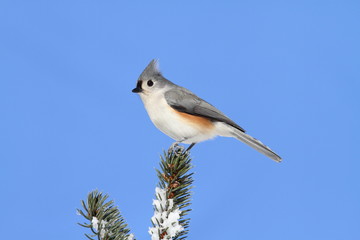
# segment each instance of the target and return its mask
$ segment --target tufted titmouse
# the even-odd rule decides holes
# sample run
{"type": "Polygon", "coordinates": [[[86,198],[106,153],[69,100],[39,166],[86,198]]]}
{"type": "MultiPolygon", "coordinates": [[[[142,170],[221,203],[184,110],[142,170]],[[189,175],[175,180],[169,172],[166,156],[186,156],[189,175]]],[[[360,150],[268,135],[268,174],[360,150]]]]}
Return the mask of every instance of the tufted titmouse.
{"type": "Polygon", "coordinates": [[[258,140],[245,133],[245,130],[238,125],[213,106],[186,89],[175,84],[163,77],[158,68],[157,60],[152,60],[139,77],[136,87],[131,91],[139,94],[151,120],[157,128],[170,137],[177,141],[173,144],[184,143],[191,144],[188,150],[197,143],[218,136],[233,137],[243,142],[277,162],[281,162],[282,158],[258,140]]]}

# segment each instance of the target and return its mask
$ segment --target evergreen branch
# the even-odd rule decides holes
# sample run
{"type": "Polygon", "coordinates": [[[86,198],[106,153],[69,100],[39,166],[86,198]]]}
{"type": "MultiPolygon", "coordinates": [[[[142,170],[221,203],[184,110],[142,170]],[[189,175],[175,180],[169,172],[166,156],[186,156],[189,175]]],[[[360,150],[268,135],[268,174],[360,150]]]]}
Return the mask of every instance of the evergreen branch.
{"type": "Polygon", "coordinates": [[[191,205],[191,191],[193,180],[192,175],[194,174],[189,172],[191,168],[192,170],[191,159],[188,151],[167,151],[161,157],[160,170],[156,169],[159,180],[158,187],[156,189],[156,196],[157,200],[154,200],[154,215],[152,218],[153,227],[149,231],[153,240],[164,239],[181,240],[186,239],[188,231],[190,219],[184,217],[192,210],[188,207],[191,205]]]}
{"type": "Polygon", "coordinates": [[[109,195],[101,193],[96,190],[89,193],[87,199],[86,203],[82,200],[81,202],[85,212],[79,209],[77,210],[79,214],[89,221],[89,223],[77,223],[81,226],[86,228],[90,228],[92,235],[85,234],[86,237],[91,240],[94,240],[94,236],[99,240],[134,240],[133,234],[129,234],[129,230],[126,224],[117,207],[113,205],[114,201],[107,201],[109,195]]]}

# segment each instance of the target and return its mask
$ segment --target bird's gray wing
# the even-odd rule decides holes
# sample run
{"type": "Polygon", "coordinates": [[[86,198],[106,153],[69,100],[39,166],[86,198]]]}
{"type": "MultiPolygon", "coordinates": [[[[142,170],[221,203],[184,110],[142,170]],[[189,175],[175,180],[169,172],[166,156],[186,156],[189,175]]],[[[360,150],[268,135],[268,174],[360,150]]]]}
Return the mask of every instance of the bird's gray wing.
{"type": "Polygon", "coordinates": [[[165,93],[165,98],[167,102],[170,106],[178,111],[192,115],[204,117],[209,119],[213,121],[217,121],[226,123],[239,130],[245,133],[245,130],[238,125],[213,106],[204,100],[198,97],[192,93],[188,90],[177,86],[174,90],[170,90],[165,93]]]}

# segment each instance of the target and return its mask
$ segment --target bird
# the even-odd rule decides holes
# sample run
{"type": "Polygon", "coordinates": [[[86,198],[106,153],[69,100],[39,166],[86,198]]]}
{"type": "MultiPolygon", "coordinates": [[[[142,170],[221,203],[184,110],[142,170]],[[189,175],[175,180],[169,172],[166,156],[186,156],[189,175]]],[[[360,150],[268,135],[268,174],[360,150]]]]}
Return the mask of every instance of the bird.
{"type": "Polygon", "coordinates": [[[282,158],[260,141],[247,134],[245,130],[212,105],[196,95],[189,90],[174,83],[165,78],[159,69],[158,60],[153,59],[142,72],[137,81],[136,87],[131,91],[139,95],[150,118],[154,125],[161,131],[176,141],[171,146],[171,148],[176,146],[180,143],[190,144],[187,150],[189,150],[196,144],[203,141],[211,139],[217,136],[232,137],[237,139],[277,162],[281,162],[282,158]]]}

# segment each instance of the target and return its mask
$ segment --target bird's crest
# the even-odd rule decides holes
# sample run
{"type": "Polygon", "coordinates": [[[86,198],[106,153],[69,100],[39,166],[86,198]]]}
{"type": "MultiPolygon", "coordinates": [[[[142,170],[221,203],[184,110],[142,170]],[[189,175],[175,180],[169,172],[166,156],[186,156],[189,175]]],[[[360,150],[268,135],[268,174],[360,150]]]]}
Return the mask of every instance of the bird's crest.
{"type": "Polygon", "coordinates": [[[161,75],[161,73],[159,69],[159,64],[157,59],[153,59],[144,70],[141,75],[140,78],[152,76],[157,75],[161,75]]]}

